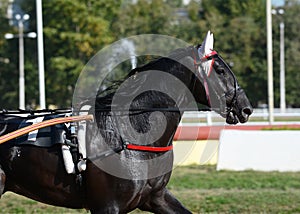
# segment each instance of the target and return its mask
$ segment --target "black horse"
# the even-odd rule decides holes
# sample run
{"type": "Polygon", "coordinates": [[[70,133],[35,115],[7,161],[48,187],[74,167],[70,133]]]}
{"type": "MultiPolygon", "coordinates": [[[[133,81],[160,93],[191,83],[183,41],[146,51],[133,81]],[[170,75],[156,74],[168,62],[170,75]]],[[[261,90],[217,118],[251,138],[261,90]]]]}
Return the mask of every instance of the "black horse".
{"type": "MultiPolygon", "coordinates": [[[[83,179],[80,187],[74,174],[66,174],[60,146],[56,145],[46,148],[29,145],[17,145],[15,140],[0,145],[0,195],[7,191],[11,191],[48,204],[76,209],[85,208],[94,213],[126,213],[138,208],[142,210],[157,213],[190,213],[166,188],[171,174],[173,161],[172,140],[184,110],[197,110],[199,104],[205,105],[225,117],[228,123],[246,122],[252,112],[252,108],[244,92],[239,86],[235,77],[230,68],[220,56],[214,51],[208,50],[204,41],[203,46],[193,46],[176,50],[167,57],[162,57],[131,71],[123,82],[115,85],[114,89],[109,88],[105,94],[99,94],[92,109],[96,121],[87,123],[86,141],[87,145],[87,169],[82,173],[83,179]]],[[[15,130],[16,126],[8,125],[2,134],[15,130]]],[[[13,118],[6,121],[16,120],[13,118]]]]}

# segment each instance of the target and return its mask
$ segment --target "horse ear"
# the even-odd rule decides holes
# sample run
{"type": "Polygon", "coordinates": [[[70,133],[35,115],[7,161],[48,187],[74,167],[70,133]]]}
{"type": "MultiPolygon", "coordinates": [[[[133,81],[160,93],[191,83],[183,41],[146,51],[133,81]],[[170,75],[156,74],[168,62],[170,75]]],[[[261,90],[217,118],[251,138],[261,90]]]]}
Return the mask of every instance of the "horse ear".
{"type": "Polygon", "coordinates": [[[199,54],[203,56],[204,56],[210,53],[213,49],[213,45],[214,41],[213,34],[209,31],[208,31],[206,36],[199,50],[199,54]]]}

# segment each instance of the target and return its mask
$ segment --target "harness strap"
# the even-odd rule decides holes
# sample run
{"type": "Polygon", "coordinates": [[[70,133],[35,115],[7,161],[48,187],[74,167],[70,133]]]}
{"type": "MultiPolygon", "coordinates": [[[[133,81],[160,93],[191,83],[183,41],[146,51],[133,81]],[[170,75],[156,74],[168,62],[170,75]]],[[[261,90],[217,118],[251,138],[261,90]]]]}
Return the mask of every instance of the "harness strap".
{"type": "Polygon", "coordinates": [[[115,149],[106,151],[91,157],[87,157],[86,159],[92,161],[94,161],[98,159],[103,159],[120,152],[126,149],[130,150],[146,152],[165,152],[169,151],[173,149],[173,145],[168,146],[164,147],[159,147],[143,146],[131,144],[126,144],[123,146],[119,147],[115,149]]]}
{"type": "Polygon", "coordinates": [[[145,146],[130,144],[126,144],[126,149],[131,150],[141,151],[152,152],[165,152],[169,151],[173,149],[173,145],[168,146],[164,147],[159,147],[145,146]]]}

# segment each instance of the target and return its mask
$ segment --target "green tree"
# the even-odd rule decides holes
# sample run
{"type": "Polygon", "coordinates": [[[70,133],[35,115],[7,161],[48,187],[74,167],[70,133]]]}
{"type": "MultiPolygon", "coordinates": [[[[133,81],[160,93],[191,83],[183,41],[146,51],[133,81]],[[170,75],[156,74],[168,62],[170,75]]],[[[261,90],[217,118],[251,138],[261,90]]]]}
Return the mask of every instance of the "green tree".
{"type": "MultiPolygon", "coordinates": [[[[229,62],[238,78],[241,85],[245,90],[255,107],[261,102],[267,104],[267,84],[265,0],[213,0],[193,0],[187,5],[183,5],[181,0],[172,1],[168,0],[122,0],[118,1],[108,0],[43,0],[45,61],[46,87],[47,104],[54,104],[58,107],[70,107],[74,86],[78,76],[84,66],[93,55],[103,47],[118,39],[133,35],[146,33],[159,34],[165,34],[176,37],[192,44],[201,43],[207,31],[211,30],[215,36],[215,47],[225,60],[229,62]],[[178,13],[178,8],[187,10],[187,14],[178,13]]],[[[4,33],[18,33],[16,26],[9,26],[6,16],[6,11],[8,0],[0,0],[0,64],[0,108],[18,108],[18,78],[19,74],[18,61],[18,39],[4,40],[4,33]],[[4,63],[1,58],[10,58],[10,64],[4,63]]],[[[300,107],[300,102],[298,86],[300,75],[298,71],[300,54],[299,32],[300,20],[300,3],[296,0],[286,0],[284,18],[286,29],[285,39],[286,49],[286,84],[287,104],[296,107],[300,107]]],[[[25,39],[25,66],[26,88],[26,104],[34,108],[38,103],[38,77],[36,40],[25,39]]],[[[279,19],[274,16],[273,21],[275,106],[279,106],[279,19]]],[[[31,15],[26,31],[36,31],[36,17],[35,0],[15,0],[22,10],[31,15]]]]}
{"type": "MultiPolygon", "coordinates": [[[[286,86],[286,101],[288,106],[300,107],[300,92],[299,88],[300,76],[299,70],[300,66],[300,42],[299,38],[300,26],[300,2],[295,0],[286,0],[286,4],[284,8],[285,12],[282,18],[284,19],[285,27],[285,48],[286,86]]],[[[274,36],[274,41],[277,41],[277,46],[274,48],[277,54],[274,54],[274,62],[276,70],[277,75],[276,79],[278,82],[279,78],[278,76],[279,70],[279,42],[278,44],[279,36],[279,31],[278,27],[280,19],[274,19],[275,23],[274,29],[276,34],[274,36]]],[[[279,82],[276,88],[279,89],[279,82]]],[[[277,95],[277,99],[280,97],[277,95]]],[[[278,89],[277,94],[279,93],[278,89]]]]}
{"type": "Polygon", "coordinates": [[[116,19],[114,22],[113,27],[114,31],[117,32],[116,38],[122,38],[128,36],[142,34],[150,33],[155,34],[167,34],[171,26],[174,14],[170,6],[162,0],[154,0],[150,1],[146,0],[140,0],[135,3],[128,3],[123,6],[122,10],[120,10],[116,19]]]}
{"type": "Polygon", "coordinates": [[[111,11],[115,10],[115,4],[111,3],[105,7],[104,1],[90,1],[68,0],[50,0],[44,2],[44,21],[46,69],[47,103],[62,107],[70,107],[74,87],[77,79],[82,69],[91,57],[105,45],[113,41],[112,33],[109,28],[111,23],[104,18],[109,18],[110,13],[104,13],[104,8],[111,11]]]}
{"type": "MultiPolygon", "coordinates": [[[[43,5],[45,60],[46,92],[47,104],[53,104],[59,107],[70,107],[72,98],[73,90],[77,79],[83,67],[92,56],[104,46],[112,42],[114,38],[110,28],[112,17],[116,14],[120,7],[121,2],[100,0],[98,1],[88,0],[84,1],[74,0],[44,0],[43,5]]],[[[0,87],[1,91],[6,91],[0,100],[4,108],[18,108],[18,40],[4,41],[1,37],[0,42],[0,53],[7,53],[6,57],[11,58],[11,63],[6,66],[0,74],[2,83],[0,87]]],[[[25,39],[25,67],[26,89],[26,105],[34,109],[39,102],[38,97],[38,88],[37,55],[36,40],[25,39]]],[[[22,10],[30,15],[28,31],[36,31],[36,15],[35,0],[30,0],[22,1],[16,0],[15,2],[22,10]]],[[[9,23],[5,17],[7,5],[7,0],[1,0],[2,4],[0,18],[1,23],[9,23]]],[[[0,32],[17,32],[16,28],[3,24],[0,28],[0,32]]]]}
{"type": "Polygon", "coordinates": [[[259,102],[267,102],[266,71],[266,56],[265,49],[266,45],[265,26],[265,4],[260,0],[247,1],[247,0],[236,1],[232,0],[217,0],[215,1],[203,0],[201,5],[199,18],[197,22],[201,29],[211,30],[215,36],[215,46],[222,56],[232,65],[233,69],[239,80],[240,85],[245,89],[252,103],[257,106],[259,102]]]}
{"type": "Polygon", "coordinates": [[[17,33],[17,30],[10,27],[6,15],[8,3],[6,0],[0,0],[0,23],[1,21],[0,30],[0,86],[0,90],[1,94],[0,99],[0,109],[7,108],[14,108],[14,109],[18,108],[18,84],[19,84],[18,80],[19,76],[18,63],[18,40],[16,39],[6,40],[3,36],[7,33],[17,33]]]}

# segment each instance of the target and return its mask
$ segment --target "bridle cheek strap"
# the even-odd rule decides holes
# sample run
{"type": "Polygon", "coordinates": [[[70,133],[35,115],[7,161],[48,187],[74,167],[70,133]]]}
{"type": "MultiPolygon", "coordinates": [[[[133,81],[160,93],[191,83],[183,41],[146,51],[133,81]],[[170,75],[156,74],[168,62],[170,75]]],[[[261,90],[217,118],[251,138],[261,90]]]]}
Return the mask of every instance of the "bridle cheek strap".
{"type": "Polygon", "coordinates": [[[219,54],[215,51],[213,49],[212,52],[204,56],[200,59],[201,63],[204,63],[209,61],[210,59],[211,61],[211,62],[208,69],[207,74],[208,78],[209,77],[213,68],[214,63],[215,59],[213,58],[219,54]]]}
{"type": "Polygon", "coordinates": [[[201,69],[200,66],[197,66],[198,70],[203,81],[203,83],[206,95],[207,101],[209,106],[211,106],[210,94],[209,89],[208,83],[207,79],[200,70],[201,69]]]}
{"type": "MultiPolygon", "coordinates": [[[[200,75],[200,76],[203,81],[203,83],[206,95],[207,101],[209,106],[211,106],[210,94],[209,89],[208,82],[206,76],[204,76],[203,71],[201,69],[201,64],[204,60],[208,60],[208,58],[213,56],[214,55],[218,53],[216,51],[212,51],[212,53],[203,57],[200,60],[198,55],[198,58],[194,51],[193,50],[192,54],[194,59],[194,65],[196,69],[200,75]],[[197,63],[197,59],[201,62],[199,63],[198,61],[197,63]]],[[[209,74],[212,68],[213,64],[212,62],[210,69],[209,74]]]]}

